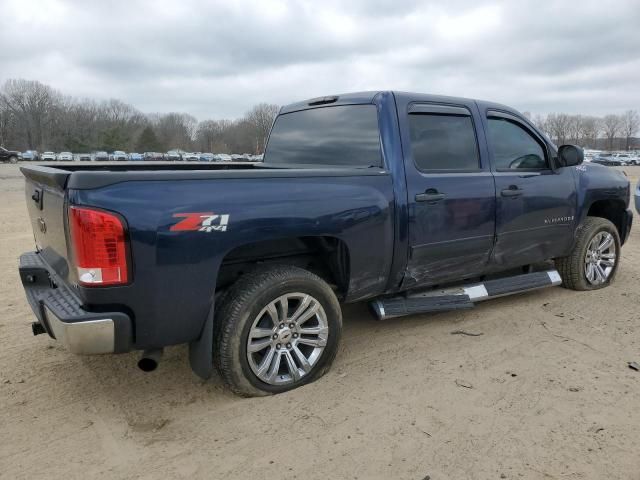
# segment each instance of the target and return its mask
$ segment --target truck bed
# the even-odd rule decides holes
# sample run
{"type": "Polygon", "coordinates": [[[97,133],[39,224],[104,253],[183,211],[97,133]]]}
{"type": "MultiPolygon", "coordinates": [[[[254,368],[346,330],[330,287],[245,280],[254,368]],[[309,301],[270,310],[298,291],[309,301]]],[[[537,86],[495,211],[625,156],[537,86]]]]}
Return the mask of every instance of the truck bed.
{"type": "Polygon", "coordinates": [[[378,175],[385,172],[380,168],[352,168],[304,165],[294,166],[272,165],[265,163],[238,162],[216,163],[142,163],[121,163],[89,164],[31,165],[19,168],[24,176],[38,183],[62,189],[93,189],[127,181],[145,181],[250,178],[320,177],[378,175]]]}

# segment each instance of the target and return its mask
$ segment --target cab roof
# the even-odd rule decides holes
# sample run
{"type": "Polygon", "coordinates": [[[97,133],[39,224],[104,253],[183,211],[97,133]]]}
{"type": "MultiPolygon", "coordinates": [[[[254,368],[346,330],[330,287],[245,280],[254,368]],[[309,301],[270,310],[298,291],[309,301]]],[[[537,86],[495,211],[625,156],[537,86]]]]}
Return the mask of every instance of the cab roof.
{"type": "Polygon", "coordinates": [[[376,96],[380,94],[387,93],[393,94],[398,103],[419,102],[451,103],[454,104],[467,104],[473,102],[484,108],[495,109],[511,112],[520,113],[511,107],[501,104],[468,98],[429,94],[398,91],[365,91],[361,92],[352,92],[313,98],[289,104],[282,107],[279,113],[281,114],[313,108],[328,106],[364,104],[373,104],[376,96]]]}

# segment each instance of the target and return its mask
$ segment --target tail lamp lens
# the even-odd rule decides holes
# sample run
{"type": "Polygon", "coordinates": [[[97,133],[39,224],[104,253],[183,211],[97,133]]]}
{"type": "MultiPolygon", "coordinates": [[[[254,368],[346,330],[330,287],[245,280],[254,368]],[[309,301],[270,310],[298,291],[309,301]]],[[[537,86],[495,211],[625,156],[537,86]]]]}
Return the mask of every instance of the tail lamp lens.
{"type": "Polygon", "coordinates": [[[128,274],[125,231],[124,225],[118,216],[104,211],[71,206],[69,210],[69,219],[72,244],[73,256],[78,275],[79,283],[86,286],[100,286],[124,284],[128,282],[128,274]]]}

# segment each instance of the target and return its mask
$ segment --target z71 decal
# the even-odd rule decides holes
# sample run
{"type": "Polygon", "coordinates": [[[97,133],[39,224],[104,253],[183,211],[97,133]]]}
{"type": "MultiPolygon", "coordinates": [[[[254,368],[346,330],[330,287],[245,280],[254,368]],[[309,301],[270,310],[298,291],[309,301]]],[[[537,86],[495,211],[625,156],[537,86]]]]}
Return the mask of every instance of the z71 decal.
{"type": "Polygon", "coordinates": [[[170,227],[170,231],[192,231],[211,232],[215,231],[222,232],[226,232],[229,221],[230,214],[215,214],[211,212],[198,212],[196,213],[179,213],[173,214],[173,218],[179,218],[183,219],[170,227]]]}

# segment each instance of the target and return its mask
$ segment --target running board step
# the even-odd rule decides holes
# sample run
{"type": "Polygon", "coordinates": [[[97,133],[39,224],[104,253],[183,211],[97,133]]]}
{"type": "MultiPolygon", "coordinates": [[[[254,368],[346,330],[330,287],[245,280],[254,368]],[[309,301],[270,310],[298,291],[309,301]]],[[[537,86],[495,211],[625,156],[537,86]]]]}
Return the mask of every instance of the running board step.
{"type": "Polygon", "coordinates": [[[407,296],[400,296],[376,299],[370,304],[375,314],[380,320],[402,316],[423,313],[470,308],[477,302],[499,297],[558,285],[562,283],[559,273],[555,270],[549,270],[491,280],[482,283],[450,288],[443,290],[418,293],[407,296]]]}

